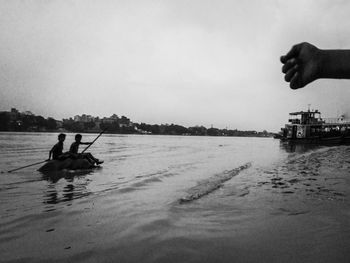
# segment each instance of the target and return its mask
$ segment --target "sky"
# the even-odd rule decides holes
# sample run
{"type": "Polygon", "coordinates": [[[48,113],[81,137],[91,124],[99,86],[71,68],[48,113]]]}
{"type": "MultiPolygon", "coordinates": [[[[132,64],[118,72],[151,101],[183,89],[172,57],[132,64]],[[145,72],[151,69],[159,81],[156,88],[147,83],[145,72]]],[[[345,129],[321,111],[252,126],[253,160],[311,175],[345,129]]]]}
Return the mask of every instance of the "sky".
{"type": "Polygon", "coordinates": [[[85,114],[102,117],[114,114],[128,116],[132,121],[153,124],[179,124],[187,127],[198,125],[209,127],[277,132],[287,121],[289,112],[311,109],[319,109],[324,117],[335,117],[341,114],[350,114],[350,80],[318,80],[303,89],[291,90],[283,78],[279,57],[284,54],[295,44],[306,41],[323,49],[350,48],[349,19],[350,1],[316,1],[299,0],[295,1],[175,0],[110,1],[104,0],[52,0],[12,1],[0,0],[0,111],[7,111],[14,107],[21,111],[29,110],[38,115],[60,119],[85,114]]]}

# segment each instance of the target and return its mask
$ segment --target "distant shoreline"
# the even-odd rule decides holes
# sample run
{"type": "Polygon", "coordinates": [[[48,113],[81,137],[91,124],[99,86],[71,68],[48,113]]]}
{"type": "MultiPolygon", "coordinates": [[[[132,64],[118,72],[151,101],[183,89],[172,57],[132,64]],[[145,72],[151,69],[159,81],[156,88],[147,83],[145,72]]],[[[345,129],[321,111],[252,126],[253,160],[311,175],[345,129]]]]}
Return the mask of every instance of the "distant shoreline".
{"type": "MultiPolygon", "coordinates": [[[[173,136],[194,137],[244,137],[263,138],[273,138],[273,134],[268,136],[252,135],[201,135],[181,134],[158,134],[128,133],[108,132],[103,133],[106,134],[110,134],[127,135],[131,135],[152,136],[173,136]]],[[[77,132],[69,131],[55,130],[51,130],[49,131],[0,131],[0,135],[2,133],[55,133],[65,133],[74,134],[78,133],[89,134],[97,134],[101,132],[103,130],[99,131],[87,131],[77,132]]]]}
{"type": "Polygon", "coordinates": [[[109,117],[96,117],[84,114],[81,116],[77,115],[72,118],[60,120],[56,120],[50,117],[46,118],[34,114],[29,111],[24,112],[20,112],[16,109],[12,107],[11,111],[6,111],[0,112],[0,131],[19,132],[61,132],[84,133],[98,133],[105,129],[110,134],[122,134],[163,135],[201,136],[244,137],[273,137],[275,134],[265,130],[260,132],[254,130],[242,131],[235,129],[219,129],[214,127],[208,128],[201,126],[183,127],[185,126],[174,124],[155,124],[139,123],[133,122],[128,118],[124,116],[119,117],[116,113],[109,117]]]}

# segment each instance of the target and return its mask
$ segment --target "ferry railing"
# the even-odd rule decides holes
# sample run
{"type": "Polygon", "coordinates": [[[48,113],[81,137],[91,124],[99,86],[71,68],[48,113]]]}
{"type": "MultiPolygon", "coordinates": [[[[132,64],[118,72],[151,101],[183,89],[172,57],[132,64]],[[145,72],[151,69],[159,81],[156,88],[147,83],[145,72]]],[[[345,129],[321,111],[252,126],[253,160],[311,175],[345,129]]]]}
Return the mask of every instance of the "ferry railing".
{"type": "Polygon", "coordinates": [[[350,119],[338,118],[323,118],[323,120],[325,123],[326,124],[350,124],[350,119]]]}

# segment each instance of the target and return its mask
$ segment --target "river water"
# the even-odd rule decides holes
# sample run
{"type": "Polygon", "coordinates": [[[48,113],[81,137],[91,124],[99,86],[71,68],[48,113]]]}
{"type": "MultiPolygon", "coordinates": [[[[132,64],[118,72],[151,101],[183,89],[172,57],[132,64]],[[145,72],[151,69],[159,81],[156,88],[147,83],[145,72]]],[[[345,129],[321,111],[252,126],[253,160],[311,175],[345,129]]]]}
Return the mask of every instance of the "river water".
{"type": "MultiPolygon", "coordinates": [[[[57,173],[43,174],[37,171],[39,165],[8,173],[12,169],[47,159],[49,150],[57,140],[57,133],[0,133],[0,262],[350,262],[350,146],[324,147],[288,146],[270,138],[111,135],[105,134],[89,149],[96,157],[105,161],[101,168],[87,171],[65,171],[57,173]]],[[[74,134],[67,134],[65,149],[74,141],[74,134]]],[[[97,134],[83,134],[83,141],[92,141],[97,134]]]]}

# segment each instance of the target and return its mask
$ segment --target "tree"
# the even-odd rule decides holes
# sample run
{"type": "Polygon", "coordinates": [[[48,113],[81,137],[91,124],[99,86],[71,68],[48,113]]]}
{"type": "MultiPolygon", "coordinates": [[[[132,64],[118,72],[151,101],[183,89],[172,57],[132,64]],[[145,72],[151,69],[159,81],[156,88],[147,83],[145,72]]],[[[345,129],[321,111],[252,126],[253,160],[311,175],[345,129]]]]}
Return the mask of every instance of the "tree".
{"type": "Polygon", "coordinates": [[[3,131],[7,131],[9,129],[10,123],[10,118],[7,112],[3,112],[1,113],[0,114],[0,130],[3,131]]]}
{"type": "Polygon", "coordinates": [[[117,122],[109,123],[103,122],[101,123],[100,124],[100,129],[105,130],[107,129],[109,132],[116,132],[120,130],[119,124],[117,122]]]}
{"type": "Polygon", "coordinates": [[[194,126],[196,127],[191,127],[188,129],[191,135],[202,135],[202,136],[207,134],[207,129],[205,127],[201,126],[194,126]]]}
{"type": "Polygon", "coordinates": [[[219,130],[216,128],[209,128],[207,131],[207,135],[212,136],[218,136],[219,134],[219,130]]]}
{"type": "Polygon", "coordinates": [[[44,117],[40,116],[35,116],[35,120],[36,124],[40,127],[45,127],[46,125],[46,119],[44,117]]]}
{"type": "Polygon", "coordinates": [[[57,127],[57,123],[55,119],[49,117],[46,122],[46,128],[49,130],[55,130],[57,127]]]}
{"type": "Polygon", "coordinates": [[[87,129],[91,129],[95,127],[95,122],[91,121],[92,122],[85,122],[84,125],[84,129],[89,130],[87,129]]]}

